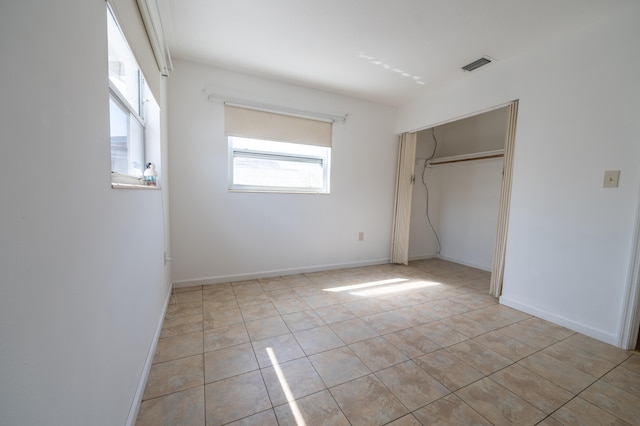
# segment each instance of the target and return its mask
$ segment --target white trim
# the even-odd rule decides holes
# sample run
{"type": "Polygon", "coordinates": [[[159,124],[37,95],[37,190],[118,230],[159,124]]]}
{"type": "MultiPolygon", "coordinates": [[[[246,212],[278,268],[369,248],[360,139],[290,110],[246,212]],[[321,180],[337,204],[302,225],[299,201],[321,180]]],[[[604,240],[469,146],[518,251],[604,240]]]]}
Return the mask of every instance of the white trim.
{"type": "MultiPolygon", "coordinates": [[[[496,110],[502,108],[507,107],[515,101],[510,101],[503,103],[485,108],[444,120],[439,122],[435,122],[415,129],[410,130],[406,130],[406,132],[417,132],[429,129],[451,123],[457,121],[472,117],[478,115],[496,110]]],[[[396,133],[402,133],[403,131],[396,129],[396,133]]]]}
{"type": "Polygon", "coordinates": [[[146,386],[152,363],[154,358],[163,324],[171,294],[172,289],[170,288],[167,294],[163,310],[161,315],[147,355],[147,356],[133,400],[126,422],[126,426],[135,426],[136,421],[144,391],[146,386]]]}
{"type": "Polygon", "coordinates": [[[623,301],[623,307],[620,322],[620,332],[616,343],[618,347],[629,350],[635,348],[638,329],[640,326],[640,197],[639,195],[636,210],[636,218],[633,235],[632,248],[630,257],[628,277],[625,288],[625,297],[623,301]]]}
{"type": "Polygon", "coordinates": [[[489,272],[493,271],[491,265],[483,265],[475,262],[467,261],[460,259],[453,258],[446,256],[440,255],[435,256],[440,259],[456,263],[489,272]]]}
{"type": "Polygon", "coordinates": [[[549,312],[527,304],[509,298],[502,295],[499,299],[499,303],[545,320],[583,334],[598,340],[616,346],[618,337],[598,329],[593,328],[589,326],[549,312]]]}
{"type": "Polygon", "coordinates": [[[462,260],[440,255],[436,254],[430,254],[428,255],[418,255],[409,257],[409,261],[415,261],[431,259],[439,259],[452,262],[488,272],[491,272],[491,266],[483,265],[474,262],[470,262],[462,260]]]}
{"type": "Polygon", "coordinates": [[[111,186],[113,190],[114,189],[145,189],[156,190],[160,190],[163,189],[157,186],[156,186],[140,184],[134,184],[122,183],[112,182],[111,186]]]}
{"type": "Polygon", "coordinates": [[[436,258],[438,258],[438,256],[434,254],[430,254],[428,255],[422,255],[410,256],[409,258],[409,262],[413,261],[426,260],[436,258]]]}
{"type": "Polygon", "coordinates": [[[173,281],[173,287],[176,288],[188,287],[198,285],[217,284],[221,283],[254,279],[267,278],[305,273],[319,272],[333,270],[388,264],[391,262],[388,257],[383,259],[376,259],[365,261],[323,265],[265,271],[260,272],[208,277],[187,280],[173,281]]]}

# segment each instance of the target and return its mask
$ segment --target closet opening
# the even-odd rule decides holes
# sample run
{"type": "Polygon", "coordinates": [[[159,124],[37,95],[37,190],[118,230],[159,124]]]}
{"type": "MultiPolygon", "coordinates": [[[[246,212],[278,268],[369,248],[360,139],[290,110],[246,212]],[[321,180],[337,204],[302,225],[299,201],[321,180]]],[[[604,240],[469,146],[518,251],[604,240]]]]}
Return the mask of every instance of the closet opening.
{"type": "MultiPolygon", "coordinates": [[[[402,197],[396,199],[396,215],[404,209],[409,218],[401,228],[394,228],[394,236],[407,230],[406,260],[417,260],[435,257],[492,272],[491,294],[497,297],[501,294],[511,183],[517,105],[516,101],[506,106],[466,118],[415,132],[415,154],[413,158],[404,154],[404,168],[399,164],[398,188],[405,186],[404,192],[410,192],[410,201],[403,206],[397,206],[402,197]],[[412,170],[413,176],[408,184],[400,175],[400,169],[412,170]]],[[[394,263],[404,263],[402,257],[392,257],[394,263]]],[[[403,240],[396,237],[394,242],[403,240]]]]}

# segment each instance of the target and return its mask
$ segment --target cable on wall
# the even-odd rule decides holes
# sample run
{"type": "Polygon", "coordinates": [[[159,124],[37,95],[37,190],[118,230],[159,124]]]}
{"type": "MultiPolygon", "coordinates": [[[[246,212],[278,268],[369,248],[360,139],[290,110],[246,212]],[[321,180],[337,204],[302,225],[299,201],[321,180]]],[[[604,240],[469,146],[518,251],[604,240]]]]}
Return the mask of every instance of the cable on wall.
{"type": "Polygon", "coordinates": [[[437,250],[436,254],[440,254],[441,250],[441,245],[439,237],[432,223],[429,213],[429,190],[428,185],[426,181],[425,174],[427,168],[428,162],[434,158],[438,147],[438,142],[436,137],[434,128],[431,128],[431,131],[434,142],[434,148],[432,153],[430,157],[424,160],[422,175],[422,183],[425,188],[426,192],[426,215],[428,223],[436,238],[437,244],[437,250]]]}

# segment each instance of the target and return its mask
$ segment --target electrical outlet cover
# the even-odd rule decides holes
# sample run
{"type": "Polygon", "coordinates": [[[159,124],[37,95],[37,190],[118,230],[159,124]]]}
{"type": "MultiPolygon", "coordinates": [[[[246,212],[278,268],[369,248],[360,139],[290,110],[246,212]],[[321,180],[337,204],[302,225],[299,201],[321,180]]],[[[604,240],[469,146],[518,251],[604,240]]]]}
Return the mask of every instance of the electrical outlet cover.
{"type": "Polygon", "coordinates": [[[605,174],[604,175],[603,188],[617,188],[619,184],[619,180],[620,172],[619,170],[608,170],[603,173],[605,174]]]}

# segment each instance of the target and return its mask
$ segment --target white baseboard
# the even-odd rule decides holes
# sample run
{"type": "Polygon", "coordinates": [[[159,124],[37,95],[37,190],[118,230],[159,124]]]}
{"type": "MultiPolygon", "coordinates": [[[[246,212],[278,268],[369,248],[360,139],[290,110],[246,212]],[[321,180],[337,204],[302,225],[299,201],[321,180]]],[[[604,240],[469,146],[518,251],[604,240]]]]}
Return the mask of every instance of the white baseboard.
{"type": "Polygon", "coordinates": [[[443,256],[439,254],[431,254],[427,255],[418,255],[409,257],[409,261],[414,261],[430,259],[440,259],[463,265],[486,271],[491,273],[492,267],[490,266],[484,265],[473,262],[470,262],[446,256],[443,256]]]}
{"type": "Polygon", "coordinates": [[[427,260],[428,259],[436,258],[439,256],[435,255],[431,254],[432,255],[425,255],[411,256],[409,257],[409,261],[427,260]]]}
{"type": "Polygon", "coordinates": [[[492,266],[490,265],[485,265],[470,261],[467,261],[446,256],[440,255],[436,255],[436,257],[440,259],[449,261],[463,265],[471,267],[485,271],[490,272],[492,271],[492,266]]]}
{"type": "Polygon", "coordinates": [[[557,314],[551,313],[530,305],[509,298],[502,295],[499,299],[500,304],[510,307],[556,324],[588,336],[600,341],[616,346],[619,346],[618,336],[610,334],[598,329],[595,329],[586,325],[569,319],[557,314]]]}
{"type": "Polygon", "coordinates": [[[126,423],[126,426],[134,426],[136,421],[144,391],[146,386],[151,367],[157,347],[157,345],[162,328],[168,305],[171,294],[171,288],[169,288],[169,292],[167,294],[163,310],[150,346],[140,379],[138,384],[126,423]]]}
{"type": "Polygon", "coordinates": [[[172,286],[176,288],[188,287],[197,285],[216,284],[230,282],[290,275],[305,273],[319,272],[333,270],[388,264],[391,260],[388,258],[363,261],[312,266],[275,270],[247,273],[207,277],[195,279],[174,281],[172,286]]]}

